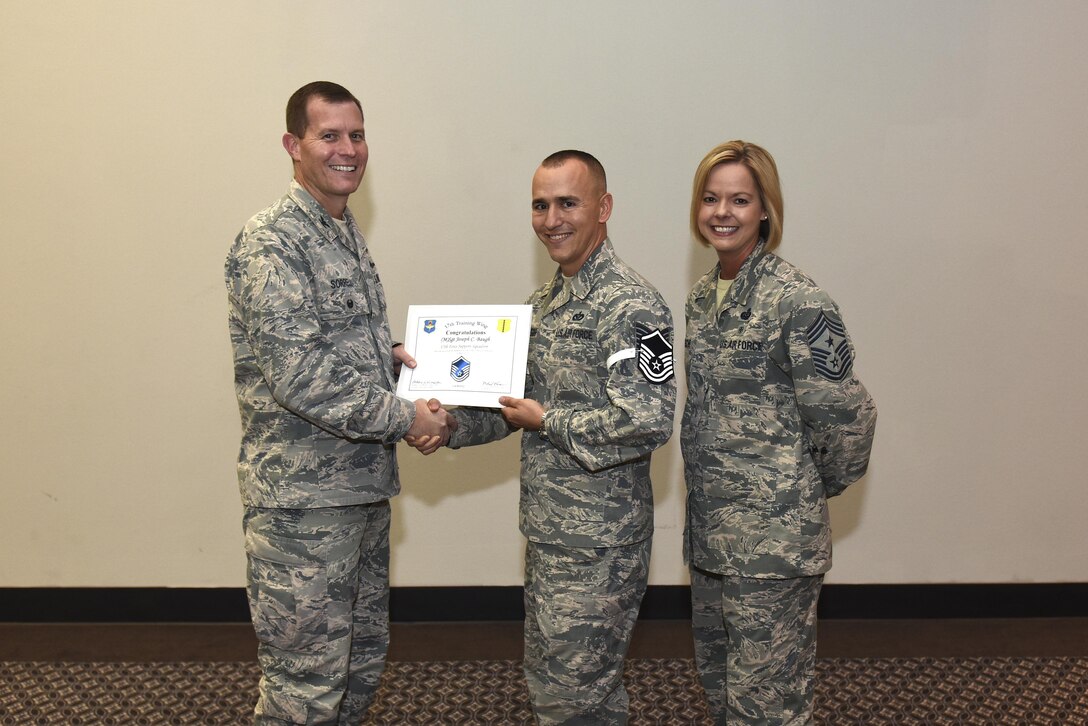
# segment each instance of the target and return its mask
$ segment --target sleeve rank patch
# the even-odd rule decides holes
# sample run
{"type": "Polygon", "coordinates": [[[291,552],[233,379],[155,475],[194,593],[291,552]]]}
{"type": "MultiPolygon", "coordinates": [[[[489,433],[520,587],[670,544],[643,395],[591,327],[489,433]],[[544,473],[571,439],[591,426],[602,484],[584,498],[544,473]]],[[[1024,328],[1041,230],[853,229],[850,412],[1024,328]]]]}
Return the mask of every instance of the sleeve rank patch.
{"type": "Polygon", "coordinates": [[[841,382],[850,374],[853,360],[853,352],[847,340],[845,329],[841,321],[828,317],[822,309],[817,318],[804,334],[811,352],[815,369],[820,376],[832,381],[841,382]]]}
{"type": "Polygon", "coordinates": [[[668,339],[659,329],[650,330],[644,327],[640,327],[635,331],[639,336],[637,344],[637,352],[638,368],[648,381],[655,384],[665,383],[673,377],[674,370],[673,361],[673,348],[668,339]]]}

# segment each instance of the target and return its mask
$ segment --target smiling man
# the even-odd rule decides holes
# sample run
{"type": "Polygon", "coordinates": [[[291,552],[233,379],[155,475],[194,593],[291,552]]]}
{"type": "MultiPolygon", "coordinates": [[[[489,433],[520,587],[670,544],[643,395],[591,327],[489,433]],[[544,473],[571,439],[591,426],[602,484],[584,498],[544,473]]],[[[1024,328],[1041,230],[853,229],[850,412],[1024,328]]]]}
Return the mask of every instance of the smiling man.
{"type": "Polygon", "coordinates": [[[368,155],[361,104],[348,90],[334,83],[314,82],[296,91],[287,104],[287,132],[281,140],[293,163],[294,178],[285,196],[250,220],[234,242],[225,264],[236,387],[243,432],[237,467],[242,500],[249,600],[262,672],[255,724],[360,724],[376,690],[388,647],[389,499],[400,491],[394,443],[407,438],[428,454],[448,439],[451,420],[436,402],[432,412],[423,400],[411,403],[394,395],[396,373],[402,363],[414,367],[414,360],[391,341],[383,289],[366,243],[346,203],[365,173],[368,155]]]}
{"type": "Polygon", "coordinates": [[[550,155],[535,172],[532,184],[532,226],[558,268],[553,278],[528,299],[534,310],[524,399],[501,397],[502,410],[459,408],[452,413],[458,424],[449,444],[454,447],[487,443],[522,428],[520,526],[528,541],[525,556],[525,672],[534,715],[540,724],[626,724],[629,699],[622,683],[623,664],[646,585],[654,519],[649,457],[671,436],[676,390],[673,374],[671,312],[658,292],[616,255],[605,226],[614,207],[601,163],[586,152],[567,150],[550,155]]]}

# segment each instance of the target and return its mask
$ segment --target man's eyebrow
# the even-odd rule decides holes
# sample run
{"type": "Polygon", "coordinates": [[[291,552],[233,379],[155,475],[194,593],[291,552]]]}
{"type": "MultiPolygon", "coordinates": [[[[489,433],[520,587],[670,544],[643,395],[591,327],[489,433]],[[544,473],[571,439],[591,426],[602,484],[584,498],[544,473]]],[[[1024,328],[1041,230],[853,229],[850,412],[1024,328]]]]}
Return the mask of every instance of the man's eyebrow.
{"type": "MultiPolygon", "coordinates": [[[[333,127],[328,127],[322,128],[313,129],[313,132],[317,135],[324,135],[328,133],[341,133],[341,129],[333,127]]],[[[344,133],[351,134],[365,134],[365,130],[363,126],[357,128],[348,130],[344,133]]]]}
{"type": "MultiPolygon", "coordinates": [[[[555,198],[555,203],[576,202],[581,202],[581,198],[576,196],[560,196],[555,198]]],[[[549,204],[550,202],[548,198],[538,197],[532,200],[531,204],[549,204]]]]}

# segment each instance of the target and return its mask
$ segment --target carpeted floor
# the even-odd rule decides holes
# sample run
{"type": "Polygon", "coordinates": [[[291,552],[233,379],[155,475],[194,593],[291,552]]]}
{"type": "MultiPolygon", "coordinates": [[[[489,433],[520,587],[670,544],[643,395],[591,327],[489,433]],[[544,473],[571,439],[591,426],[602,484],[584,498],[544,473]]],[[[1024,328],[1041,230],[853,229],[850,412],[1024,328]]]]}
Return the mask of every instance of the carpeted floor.
{"type": "MultiPolygon", "coordinates": [[[[818,660],[817,722],[823,724],[1042,724],[1049,726],[1088,725],[1088,658],[839,658],[818,660]]],[[[91,724],[247,724],[259,675],[254,662],[187,663],[146,663],[0,662],[0,725],[62,724],[68,726],[91,724]]],[[[527,696],[518,660],[390,662],[370,724],[530,724],[527,696]]],[[[632,703],[631,724],[709,724],[692,661],[684,659],[629,659],[625,676],[632,703]]]]}

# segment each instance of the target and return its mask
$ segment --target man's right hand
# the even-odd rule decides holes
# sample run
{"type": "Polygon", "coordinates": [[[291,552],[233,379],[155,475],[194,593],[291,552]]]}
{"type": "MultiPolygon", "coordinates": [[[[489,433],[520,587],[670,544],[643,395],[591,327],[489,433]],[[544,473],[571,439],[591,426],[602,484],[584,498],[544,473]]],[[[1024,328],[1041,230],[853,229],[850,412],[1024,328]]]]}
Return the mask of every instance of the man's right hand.
{"type": "Polygon", "coordinates": [[[417,399],[415,403],[416,415],[412,425],[403,439],[425,455],[432,453],[448,443],[451,432],[456,429],[457,424],[455,419],[443,408],[437,399],[417,399]]]}

